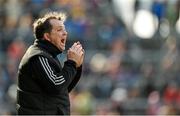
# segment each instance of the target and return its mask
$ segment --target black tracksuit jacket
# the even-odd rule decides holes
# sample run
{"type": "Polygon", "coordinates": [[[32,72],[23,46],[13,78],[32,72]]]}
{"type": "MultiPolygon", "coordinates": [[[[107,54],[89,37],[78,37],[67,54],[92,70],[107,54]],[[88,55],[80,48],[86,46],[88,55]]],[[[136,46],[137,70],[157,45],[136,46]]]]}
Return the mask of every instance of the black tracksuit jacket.
{"type": "Polygon", "coordinates": [[[49,42],[45,40],[35,40],[34,44],[29,47],[22,59],[19,66],[18,75],[17,101],[17,114],[41,114],[45,115],[48,114],[54,115],[58,114],[65,115],[69,115],[70,113],[70,108],[69,93],[75,86],[79,80],[81,75],[82,70],[82,66],[76,69],[75,62],[71,60],[67,60],[62,68],[61,63],[60,63],[56,56],[61,53],[54,45],[49,42]]]}

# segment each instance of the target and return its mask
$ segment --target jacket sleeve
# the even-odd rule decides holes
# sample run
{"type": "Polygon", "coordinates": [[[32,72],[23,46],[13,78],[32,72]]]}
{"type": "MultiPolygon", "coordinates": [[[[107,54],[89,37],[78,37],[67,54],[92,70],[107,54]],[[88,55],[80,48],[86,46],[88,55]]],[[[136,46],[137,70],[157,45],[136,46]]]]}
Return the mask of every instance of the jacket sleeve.
{"type": "Polygon", "coordinates": [[[71,91],[76,85],[80,79],[82,72],[82,64],[78,69],[77,67],[77,72],[74,78],[68,87],[68,92],[72,92],[71,91]]]}
{"type": "Polygon", "coordinates": [[[48,92],[58,92],[64,89],[65,90],[66,90],[71,82],[75,76],[77,71],[76,70],[76,65],[74,61],[69,60],[64,63],[64,66],[61,70],[59,67],[57,71],[57,67],[59,66],[55,66],[55,64],[52,59],[48,58],[44,56],[36,56],[31,59],[32,74],[33,72],[34,74],[36,79],[41,86],[42,86],[43,90],[47,91],[48,92]]]}

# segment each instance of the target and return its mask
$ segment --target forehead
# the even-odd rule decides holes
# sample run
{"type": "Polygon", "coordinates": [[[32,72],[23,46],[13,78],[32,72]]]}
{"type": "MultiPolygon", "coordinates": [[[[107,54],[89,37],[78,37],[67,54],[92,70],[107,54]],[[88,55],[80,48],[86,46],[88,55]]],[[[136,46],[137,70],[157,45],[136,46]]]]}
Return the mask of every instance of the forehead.
{"type": "Polygon", "coordinates": [[[50,19],[50,22],[53,28],[60,27],[64,27],[64,22],[57,19],[50,19]]]}

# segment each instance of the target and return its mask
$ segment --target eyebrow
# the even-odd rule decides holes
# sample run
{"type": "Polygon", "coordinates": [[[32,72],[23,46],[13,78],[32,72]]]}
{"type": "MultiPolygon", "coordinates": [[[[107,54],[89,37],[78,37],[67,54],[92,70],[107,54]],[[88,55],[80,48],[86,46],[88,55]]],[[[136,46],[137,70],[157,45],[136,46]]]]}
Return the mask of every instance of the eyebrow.
{"type": "Polygon", "coordinates": [[[59,28],[64,28],[66,26],[56,26],[59,28]]]}

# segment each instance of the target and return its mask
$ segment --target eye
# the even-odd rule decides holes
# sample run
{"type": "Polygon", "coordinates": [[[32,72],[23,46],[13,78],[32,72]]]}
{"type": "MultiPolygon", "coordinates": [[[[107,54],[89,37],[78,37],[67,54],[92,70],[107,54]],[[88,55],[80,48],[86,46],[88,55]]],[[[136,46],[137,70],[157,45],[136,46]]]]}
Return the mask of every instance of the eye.
{"type": "Polygon", "coordinates": [[[63,27],[59,27],[61,28],[57,28],[57,31],[65,31],[67,30],[63,27]]]}
{"type": "Polygon", "coordinates": [[[57,31],[62,31],[62,29],[58,29],[57,31]]]}

